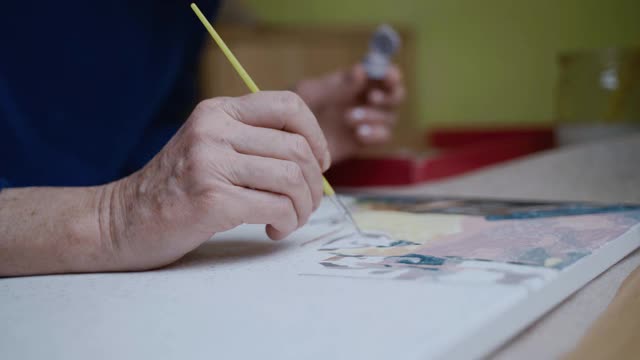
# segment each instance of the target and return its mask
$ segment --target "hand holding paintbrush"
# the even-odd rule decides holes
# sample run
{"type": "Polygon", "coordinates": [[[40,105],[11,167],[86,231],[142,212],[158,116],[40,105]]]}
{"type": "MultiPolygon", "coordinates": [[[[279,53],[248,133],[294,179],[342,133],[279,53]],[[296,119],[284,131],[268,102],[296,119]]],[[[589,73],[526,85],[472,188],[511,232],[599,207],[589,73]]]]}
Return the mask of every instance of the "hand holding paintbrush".
{"type": "MultiPolygon", "coordinates": [[[[241,78],[252,93],[256,93],[260,91],[258,87],[216,31],[199,9],[196,4],[192,3],[191,6],[192,9],[226,57],[241,78]]],[[[342,203],[329,183],[323,176],[322,178],[323,190],[330,200],[346,217],[358,232],[360,233],[361,231],[351,214],[348,208],[342,203]]]]}
{"type": "Polygon", "coordinates": [[[315,78],[301,81],[296,85],[295,90],[305,101],[315,114],[328,141],[333,161],[336,163],[353,156],[362,148],[376,146],[386,143],[391,139],[393,130],[397,120],[397,111],[405,96],[405,90],[401,72],[398,67],[391,62],[392,56],[399,48],[399,38],[389,26],[382,26],[374,34],[370,43],[370,50],[362,62],[348,68],[315,78]]]}

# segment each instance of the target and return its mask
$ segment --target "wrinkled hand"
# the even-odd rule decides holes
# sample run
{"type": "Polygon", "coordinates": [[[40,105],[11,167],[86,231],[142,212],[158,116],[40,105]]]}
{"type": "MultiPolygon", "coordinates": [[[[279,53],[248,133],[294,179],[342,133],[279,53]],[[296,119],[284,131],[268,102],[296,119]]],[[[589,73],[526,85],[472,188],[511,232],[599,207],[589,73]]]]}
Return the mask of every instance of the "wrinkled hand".
{"type": "Polygon", "coordinates": [[[322,172],[328,168],[331,160],[326,141],[312,112],[296,94],[289,92],[261,92],[237,98],[218,98],[204,101],[198,105],[184,125],[159,154],[137,173],[113,184],[113,188],[103,202],[110,204],[101,217],[102,237],[106,239],[126,269],[145,269],[164,265],[176,260],[195,248],[215,233],[231,229],[241,224],[265,224],[268,237],[280,240],[304,224],[314,209],[318,207],[322,197],[322,172]]]}
{"type": "Polygon", "coordinates": [[[395,66],[391,67],[384,79],[375,83],[368,80],[362,65],[358,64],[349,69],[343,70],[318,78],[301,81],[294,90],[304,99],[316,116],[327,139],[333,161],[338,162],[355,154],[361,147],[385,143],[390,140],[393,127],[396,121],[396,110],[405,98],[405,91],[400,70],[395,66]]]}

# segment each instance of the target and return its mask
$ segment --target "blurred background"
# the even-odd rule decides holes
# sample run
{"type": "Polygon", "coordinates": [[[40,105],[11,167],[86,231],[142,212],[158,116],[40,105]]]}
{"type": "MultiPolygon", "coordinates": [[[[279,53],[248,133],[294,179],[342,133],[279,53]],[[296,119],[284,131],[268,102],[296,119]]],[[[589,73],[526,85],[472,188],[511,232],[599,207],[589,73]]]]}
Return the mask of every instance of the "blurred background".
{"type": "MultiPolygon", "coordinates": [[[[401,113],[400,123],[393,144],[336,169],[335,181],[344,185],[390,185],[437,179],[556,146],[582,142],[640,129],[640,0],[540,0],[534,1],[484,0],[421,0],[337,0],[307,1],[285,0],[227,0],[218,24],[219,30],[261,87],[273,89],[289,88],[299,79],[349,65],[364,58],[371,32],[381,23],[392,24],[401,34],[403,45],[397,60],[404,72],[410,96],[401,113]],[[376,166],[396,161],[398,179],[388,179],[376,172],[376,166]],[[363,176],[339,175],[349,170],[363,172],[363,176]],[[452,155],[453,168],[440,160],[452,155]],[[371,178],[379,179],[372,183],[366,183],[371,178]]],[[[202,89],[205,96],[242,94],[246,91],[217,49],[210,43],[202,62],[202,89]]]]}

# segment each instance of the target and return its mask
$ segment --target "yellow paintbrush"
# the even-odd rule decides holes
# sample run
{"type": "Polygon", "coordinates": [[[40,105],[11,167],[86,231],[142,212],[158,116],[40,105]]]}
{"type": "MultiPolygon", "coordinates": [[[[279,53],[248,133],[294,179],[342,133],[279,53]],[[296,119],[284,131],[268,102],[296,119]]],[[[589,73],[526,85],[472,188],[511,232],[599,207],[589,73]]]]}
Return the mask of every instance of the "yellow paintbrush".
{"type": "MultiPolygon", "coordinates": [[[[190,6],[197,16],[224,54],[251,92],[254,93],[259,91],[259,89],[255,83],[233,54],[194,2],[190,6]]],[[[323,176],[323,189],[324,193],[338,209],[342,211],[347,218],[359,233],[362,233],[349,210],[346,206],[337,196],[335,192],[327,180],[323,176]]]]}

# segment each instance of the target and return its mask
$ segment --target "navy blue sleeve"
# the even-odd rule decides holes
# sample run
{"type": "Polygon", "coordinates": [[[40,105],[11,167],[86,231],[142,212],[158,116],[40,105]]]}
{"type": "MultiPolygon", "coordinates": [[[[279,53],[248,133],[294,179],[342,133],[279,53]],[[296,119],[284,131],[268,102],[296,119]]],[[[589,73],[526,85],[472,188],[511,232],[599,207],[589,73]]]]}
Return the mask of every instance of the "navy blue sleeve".
{"type": "Polygon", "coordinates": [[[0,190],[1,192],[4,188],[8,188],[9,186],[9,182],[2,178],[0,178],[0,190]]]}

